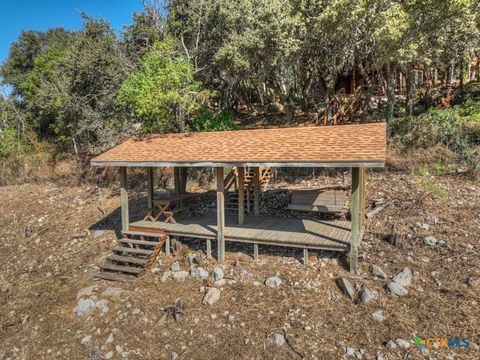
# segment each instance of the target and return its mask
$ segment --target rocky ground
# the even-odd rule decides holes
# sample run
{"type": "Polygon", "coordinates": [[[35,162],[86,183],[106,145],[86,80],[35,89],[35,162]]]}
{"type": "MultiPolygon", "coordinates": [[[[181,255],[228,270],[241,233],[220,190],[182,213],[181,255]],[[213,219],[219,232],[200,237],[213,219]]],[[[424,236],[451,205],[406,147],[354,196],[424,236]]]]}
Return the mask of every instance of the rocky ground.
{"type": "MultiPolygon", "coordinates": [[[[296,359],[478,359],[480,355],[480,275],[478,234],[480,230],[480,183],[461,176],[423,177],[390,169],[382,172],[368,172],[368,208],[387,205],[370,219],[362,247],[358,274],[349,274],[344,257],[336,253],[311,252],[308,267],[301,265],[301,250],[261,247],[259,262],[252,261],[250,246],[227,244],[227,261],[222,266],[203,258],[204,244],[198,240],[185,240],[183,249],[174,256],[159,255],[155,264],[143,277],[128,283],[114,283],[94,280],[91,275],[114,244],[120,224],[117,189],[63,186],[54,183],[0,187],[0,359],[296,359]],[[469,348],[426,348],[422,352],[410,342],[417,336],[424,338],[467,338],[469,348]],[[391,241],[394,224],[395,242],[391,241]]],[[[142,194],[133,194],[131,214],[135,218],[146,204],[142,194]]],[[[301,186],[313,186],[324,183],[324,179],[318,178],[301,186]]]]}

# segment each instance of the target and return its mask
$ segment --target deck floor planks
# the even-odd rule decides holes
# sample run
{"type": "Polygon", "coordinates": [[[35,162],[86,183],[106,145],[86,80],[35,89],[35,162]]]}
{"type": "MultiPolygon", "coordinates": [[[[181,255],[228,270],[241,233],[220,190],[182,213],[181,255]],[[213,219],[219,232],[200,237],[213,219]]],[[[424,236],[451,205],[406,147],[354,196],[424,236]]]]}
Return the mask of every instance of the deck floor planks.
{"type": "MultiPolygon", "coordinates": [[[[351,240],[350,229],[350,221],[327,221],[293,218],[282,218],[259,216],[245,216],[245,225],[237,225],[237,215],[226,215],[225,241],[234,241],[285,246],[301,247],[347,251],[351,240]]],[[[198,215],[193,217],[186,215],[179,216],[176,224],[172,224],[160,222],[138,221],[129,224],[133,228],[162,228],[174,235],[198,238],[216,238],[216,214],[208,214],[202,216],[198,215]]]]}

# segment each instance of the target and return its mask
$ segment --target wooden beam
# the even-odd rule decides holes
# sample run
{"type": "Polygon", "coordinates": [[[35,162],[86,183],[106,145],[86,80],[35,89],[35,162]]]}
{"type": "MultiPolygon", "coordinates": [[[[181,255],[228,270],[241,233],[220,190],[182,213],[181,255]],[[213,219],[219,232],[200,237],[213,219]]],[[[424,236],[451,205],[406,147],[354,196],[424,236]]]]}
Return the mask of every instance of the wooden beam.
{"type": "Polygon", "coordinates": [[[254,185],[253,184],[254,196],[254,215],[259,215],[260,213],[260,186],[261,188],[260,181],[260,168],[258,167],[254,167],[254,175],[253,179],[254,185]]]}
{"type": "Polygon", "coordinates": [[[237,176],[238,182],[238,223],[241,225],[245,224],[244,223],[245,207],[245,179],[244,181],[245,175],[245,168],[243,167],[238,167],[237,170],[238,178],[237,176]]]}
{"type": "Polygon", "coordinates": [[[153,209],[153,196],[154,192],[153,177],[153,168],[149,167],[148,169],[147,167],[147,190],[148,208],[149,210],[153,209]]]}
{"type": "Polygon", "coordinates": [[[225,259],[225,246],[224,231],[225,223],[224,188],[224,167],[217,167],[216,170],[217,192],[217,235],[218,257],[218,261],[222,263],[225,259]]]}
{"type": "Polygon", "coordinates": [[[180,170],[178,167],[174,167],[174,186],[175,194],[178,195],[180,194],[180,170]]]}
{"type": "Polygon", "coordinates": [[[166,236],[165,247],[165,255],[169,256],[170,254],[171,243],[170,242],[170,236],[168,235],[166,236]]]}
{"type": "Polygon", "coordinates": [[[352,242],[350,248],[350,271],[355,273],[357,266],[357,262],[359,242],[360,228],[360,187],[360,168],[352,168],[352,190],[351,213],[351,226],[352,242]]]}
{"type": "Polygon", "coordinates": [[[212,254],[211,247],[211,241],[210,239],[206,239],[206,248],[207,258],[210,259],[211,257],[211,252],[212,254]]]}
{"type": "Polygon", "coordinates": [[[339,168],[362,167],[385,167],[385,160],[352,161],[312,162],[285,161],[283,162],[254,162],[216,161],[194,161],[186,162],[164,161],[112,161],[92,160],[90,164],[94,166],[127,167],[177,167],[175,166],[184,167],[235,167],[239,166],[252,167],[259,167],[257,166],[276,168],[284,167],[289,168],[297,168],[306,167],[310,168],[314,167],[325,168],[339,168]]]}
{"type": "Polygon", "coordinates": [[[120,198],[121,212],[122,230],[127,232],[129,224],[129,215],[128,192],[128,188],[127,167],[120,167],[120,198]]]}
{"type": "Polygon", "coordinates": [[[363,226],[365,222],[366,196],[366,169],[364,168],[360,168],[360,180],[359,178],[360,186],[360,208],[359,210],[360,214],[359,231],[361,232],[363,226]]]}

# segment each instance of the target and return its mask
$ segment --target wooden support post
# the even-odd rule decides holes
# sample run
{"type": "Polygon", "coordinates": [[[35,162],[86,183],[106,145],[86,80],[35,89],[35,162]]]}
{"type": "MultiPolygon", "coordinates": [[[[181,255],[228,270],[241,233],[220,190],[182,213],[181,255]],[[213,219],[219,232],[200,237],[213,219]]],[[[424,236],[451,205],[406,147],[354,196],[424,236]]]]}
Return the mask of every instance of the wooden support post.
{"type": "Polygon", "coordinates": [[[360,168],[360,180],[359,178],[360,186],[360,200],[359,205],[360,203],[359,215],[360,217],[359,228],[360,233],[365,222],[365,218],[366,198],[366,169],[364,168],[360,168]]]}
{"type": "Polygon", "coordinates": [[[218,258],[219,263],[225,261],[225,243],[224,234],[225,220],[224,197],[224,167],[217,167],[216,170],[217,192],[217,236],[218,258]]]}
{"type": "Polygon", "coordinates": [[[169,256],[170,254],[170,250],[171,246],[170,241],[170,236],[168,235],[166,236],[165,247],[165,255],[169,256]]]}
{"type": "Polygon", "coordinates": [[[120,167],[120,192],[121,212],[122,230],[127,232],[129,225],[129,213],[128,192],[128,188],[127,167],[120,167]]]}
{"type": "Polygon", "coordinates": [[[207,258],[211,258],[212,253],[211,248],[211,241],[212,240],[208,239],[206,241],[206,248],[207,258]]]}
{"type": "Polygon", "coordinates": [[[147,167],[147,189],[148,209],[151,210],[153,209],[153,196],[154,192],[153,179],[153,168],[149,167],[148,169],[147,167]]]}
{"type": "Polygon", "coordinates": [[[359,243],[360,227],[360,218],[359,214],[360,198],[360,168],[352,168],[352,190],[351,213],[351,230],[352,240],[350,248],[350,271],[355,273],[357,266],[357,260],[359,243]]]}
{"type": "Polygon", "coordinates": [[[254,243],[253,245],[254,255],[254,257],[253,255],[255,261],[259,260],[258,259],[259,252],[259,248],[257,243],[254,243]]]}
{"type": "Polygon", "coordinates": [[[180,194],[180,170],[178,167],[174,167],[174,186],[175,194],[178,195],[180,194]]]}
{"type": "Polygon", "coordinates": [[[254,167],[254,175],[253,179],[254,185],[253,184],[254,196],[254,215],[259,215],[260,211],[260,168],[258,167],[254,167]]]}
{"type": "Polygon", "coordinates": [[[309,253],[307,248],[304,248],[303,251],[303,258],[304,266],[307,267],[308,265],[308,257],[309,253]]]}
{"type": "Polygon", "coordinates": [[[245,207],[245,182],[244,178],[245,172],[245,168],[243,167],[239,167],[237,168],[238,178],[237,176],[238,182],[238,223],[241,225],[245,224],[244,223],[245,207]]]}

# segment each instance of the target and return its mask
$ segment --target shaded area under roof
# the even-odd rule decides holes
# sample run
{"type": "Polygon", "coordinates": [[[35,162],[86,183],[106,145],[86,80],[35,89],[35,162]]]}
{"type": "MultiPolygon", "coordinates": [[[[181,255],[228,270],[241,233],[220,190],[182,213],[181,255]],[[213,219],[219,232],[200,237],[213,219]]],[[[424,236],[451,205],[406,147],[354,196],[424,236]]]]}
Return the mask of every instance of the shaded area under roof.
{"type": "Polygon", "coordinates": [[[180,167],[241,166],[296,167],[383,167],[386,159],[386,123],[373,123],[369,124],[265,129],[179,134],[152,135],[140,138],[132,138],[93,159],[91,163],[95,166],[134,167],[165,167],[176,166],[180,167]]]}

